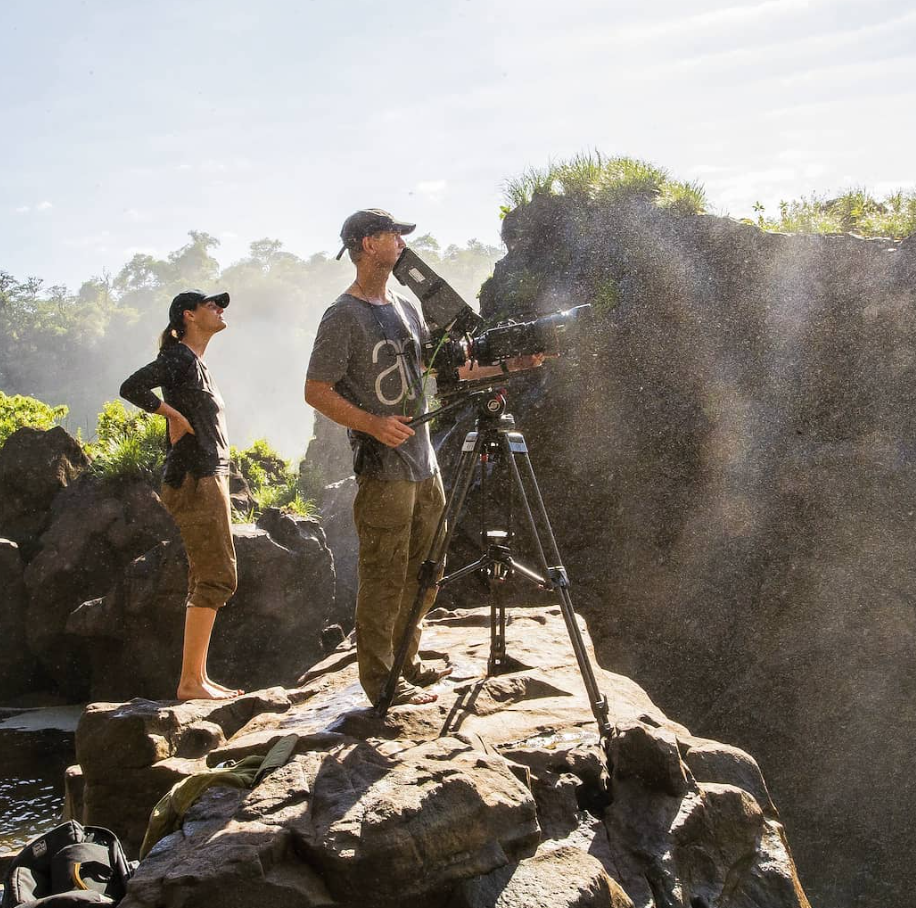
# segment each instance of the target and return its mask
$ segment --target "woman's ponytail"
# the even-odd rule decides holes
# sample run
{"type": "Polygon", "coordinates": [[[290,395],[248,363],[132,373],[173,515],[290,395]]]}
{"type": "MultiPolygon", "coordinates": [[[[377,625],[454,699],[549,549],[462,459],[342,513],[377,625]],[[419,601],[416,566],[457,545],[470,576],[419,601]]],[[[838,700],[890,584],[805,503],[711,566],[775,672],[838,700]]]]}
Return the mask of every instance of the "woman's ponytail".
{"type": "Polygon", "coordinates": [[[159,340],[159,349],[163,350],[179,343],[184,331],[175,327],[170,323],[165,330],[161,334],[159,340]]]}

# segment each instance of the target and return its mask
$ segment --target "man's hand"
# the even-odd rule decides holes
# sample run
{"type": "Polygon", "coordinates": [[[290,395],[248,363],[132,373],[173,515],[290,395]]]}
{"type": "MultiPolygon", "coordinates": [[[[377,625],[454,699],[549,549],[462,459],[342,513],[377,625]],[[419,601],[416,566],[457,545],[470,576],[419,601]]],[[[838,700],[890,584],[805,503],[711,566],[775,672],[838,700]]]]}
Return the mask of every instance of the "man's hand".
{"type": "Polygon", "coordinates": [[[537,353],[517,356],[506,361],[507,368],[511,371],[523,371],[529,369],[540,367],[544,362],[547,355],[544,353],[537,353]]]}
{"type": "Polygon", "coordinates": [[[416,433],[408,424],[412,419],[404,414],[386,417],[375,417],[370,430],[370,434],[385,445],[394,449],[416,433]]]}

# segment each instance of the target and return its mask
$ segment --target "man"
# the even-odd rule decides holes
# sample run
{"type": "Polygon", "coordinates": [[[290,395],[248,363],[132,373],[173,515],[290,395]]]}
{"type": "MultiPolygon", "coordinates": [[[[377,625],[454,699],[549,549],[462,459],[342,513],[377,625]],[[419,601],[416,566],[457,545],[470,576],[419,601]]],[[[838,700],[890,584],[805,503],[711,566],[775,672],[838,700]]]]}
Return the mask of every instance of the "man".
{"type": "MultiPolygon", "coordinates": [[[[360,683],[374,706],[380,698],[417,591],[419,568],[429,550],[446,499],[426,423],[412,429],[410,420],[426,412],[426,378],[420,353],[428,332],[424,321],[409,302],[388,289],[387,282],[405,244],[403,237],[416,228],[381,209],[364,209],[346,218],[340,234],[343,245],[337,259],[346,251],[357,268],[354,281],[322,317],[308,368],[304,397],[309,405],[349,430],[359,489],[353,506],[359,540],[358,589],[355,626],[360,683]]],[[[410,645],[392,704],[419,704],[433,702],[437,695],[423,689],[451,672],[424,666],[419,658],[420,624],[411,629],[410,645]]],[[[467,364],[458,374],[463,378],[500,374],[500,367],[480,369],[467,364]]],[[[540,364],[540,358],[523,357],[507,364],[510,369],[540,364]]],[[[431,608],[436,593],[433,588],[419,619],[431,608]]]]}
{"type": "Polygon", "coordinates": [[[145,411],[165,416],[168,424],[166,457],[161,497],[180,530],[189,563],[188,590],[181,673],[177,689],[177,699],[228,699],[243,693],[213,681],[207,673],[207,656],[217,610],[235,593],[237,580],[236,557],[232,535],[228,482],[229,456],[223,400],[202,358],[212,337],[227,327],[223,314],[230,301],[229,293],[207,295],[195,289],[178,294],[169,307],[169,324],[160,336],[160,351],[156,360],[138,370],[122,384],[120,395],[145,411]],[[163,401],[151,391],[159,386],[163,392],[163,401]]]}

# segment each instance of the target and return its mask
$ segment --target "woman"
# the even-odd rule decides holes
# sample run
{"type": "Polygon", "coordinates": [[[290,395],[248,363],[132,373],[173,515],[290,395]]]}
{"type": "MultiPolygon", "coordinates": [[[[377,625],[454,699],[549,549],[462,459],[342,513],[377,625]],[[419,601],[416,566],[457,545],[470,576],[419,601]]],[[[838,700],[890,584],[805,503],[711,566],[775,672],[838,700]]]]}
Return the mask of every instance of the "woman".
{"type": "Polygon", "coordinates": [[[121,386],[120,395],[145,411],[166,417],[168,446],[160,497],[180,529],[189,562],[189,581],[181,674],[177,690],[178,699],[227,699],[243,693],[213,681],[207,674],[207,655],[216,613],[235,592],[237,580],[236,557],[232,536],[228,481],[229,455],[222,398],[202,359],[211,338],[227,327],[223,314],[230,301],[228,293],[210,295],[194,290],[177,294],[170,306],[168,327],[161,333],[159,357],[130,376],[121,386]],[[164,393],[161,401],[151,390],[159,386],[164,393]]]}

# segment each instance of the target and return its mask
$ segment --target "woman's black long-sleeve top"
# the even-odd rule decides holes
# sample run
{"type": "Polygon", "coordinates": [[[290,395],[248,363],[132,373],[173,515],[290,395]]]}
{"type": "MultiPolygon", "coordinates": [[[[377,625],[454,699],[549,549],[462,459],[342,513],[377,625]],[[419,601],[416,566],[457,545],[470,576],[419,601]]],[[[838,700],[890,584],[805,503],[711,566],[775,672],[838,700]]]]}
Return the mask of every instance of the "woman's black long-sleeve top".
{"type": "Polygon", "coordinates": [[[120,395],[131,403],[148,412],[155,412],[162,402],[151,390],[161,387],[164,401],[184,416],[192,426],[195,434],[186,434],[173,446],[166,435],[167,452],[163,480],[175,487],[180,487],[188,471],[195,477],[229,474],[229,454],[223,400],[204,362],[186,344],[178,343],[162,348],[156,360],[138,370],[125,380],[120,389],[120,395]]]}

